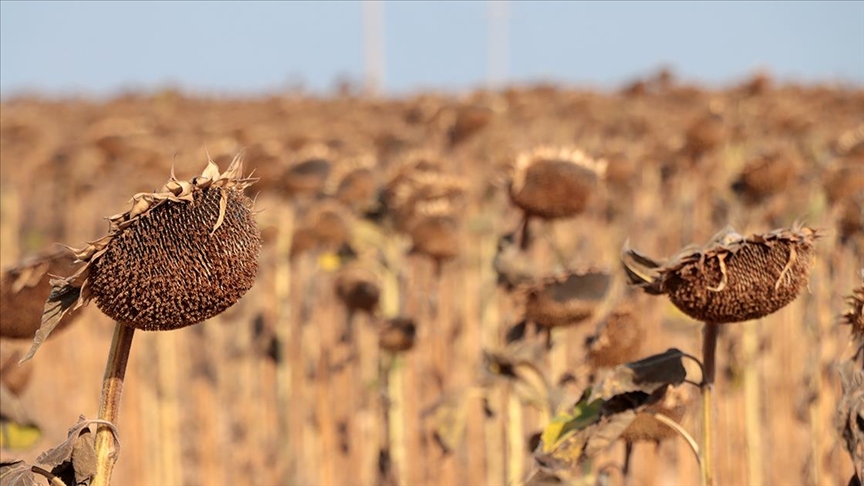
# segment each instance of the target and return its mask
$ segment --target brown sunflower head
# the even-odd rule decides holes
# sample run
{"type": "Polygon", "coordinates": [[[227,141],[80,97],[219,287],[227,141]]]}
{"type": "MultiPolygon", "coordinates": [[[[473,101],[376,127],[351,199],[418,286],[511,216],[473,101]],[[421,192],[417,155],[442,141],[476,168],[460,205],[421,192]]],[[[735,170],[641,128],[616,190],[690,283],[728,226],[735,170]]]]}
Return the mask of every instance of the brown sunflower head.
{"type": "Polygon", "coordinates": [[[292,164],[284,170],[279,186],[286,196],[293,197],[303,194],[317,194],[323,191],[332,170],[334,155],[327,145],[319,144],[315,144],[304,147],[297,153],[292,164]]]}
{"type": "MultiPolygon", "coordinates": [[[[45,307],[42,333],[58,322],[67,311],[77,309],[92,299],[100,310],[121,324],[144,330],[172,330],[201,322],[222,312],[239,300],[252,285],[257,273],[260,244],[260,233],[252,213],[252,202],[242,191],[256,180],[242,177],[242,160],[238,155],[226,171],[221,173],[211,160],[202,174],[187,181],[181,181],[172,176],[159,192],[136,194],[131,200],[131,210],[109,217],[110,226],[108,235],[73,253],[84,264],[73,276],[51,280],[52,292],[45,307]]],[[[40,337],[37,333],[36,348],[40,337]]]]}
{"type": "Polygon", "coordinates": [[[528,287],[525,311],[525,318],[540,326],[549,328],[576,324],[590,318],[606,297],[611,285],[611,277],[608,273],[592,270],[587,272],[568,271],[558,275],[544,279],[539,282],[528,287]]]}
{"type": "Polygon", "coordinates": [[[787,150],[778,150],[762,154],[748,161],[736,180],[732,185],[732,189],[748,204],[756,204],[775,194],[783,193],[793,184],[800,171],[799,160],[795,154],[787,150]]]}
{"type": "Polygon", "coordinates": [[[510,200],[527,214],[547,219],[571,217],[581,213],[585,208],[600,179],[604,177],[606,166],[606,160],[594,160],[579,150],[568,148],[539,147],[531,151],[520,154],[516,161],[509,189],[510,200]]]}
{"type": "Polygon", "coordinates": [[[333,169],[324,188],[325,194],[334,198],[343,204],[357,211],[366,211],[374,209],[377,203],[376,198],[378,187],[378,177],[375,169],[376,161],[371,155],[363,155],[349,158],[340,161],[333,169]]]}
{"type": "Polygon", "coordinates": [[[614,309],[599,323],[596,332],[586,340],[588,365],[595,371],[601,368],[609,368],[637,360],[645,337],[645,331],[639,320],[638,314],[634,305],[625,302],[614,309]]]}
{"type": "Polygon", "coordinates": [[[414,346],[416,338],[416,325],[413,319],[409,317],[395,317],[388,320],[379,331],[379,346],[380,348],[393,353],[408,351],[414,346]]]}
{"type": "Polygon", "coordinates": [[[684,313],[697,320],[715,323],[729,323],[761,318],[777,311],[795,299],[806,285],[815,252],[814,242],[821,234],[816,230],[796,225],[790,228],[744,237],[728,227],[716,235],[702,248],[686,248],[662,265],[627,248],[622,258],[630,281],[652,294],[665,294],[684,313]]]}

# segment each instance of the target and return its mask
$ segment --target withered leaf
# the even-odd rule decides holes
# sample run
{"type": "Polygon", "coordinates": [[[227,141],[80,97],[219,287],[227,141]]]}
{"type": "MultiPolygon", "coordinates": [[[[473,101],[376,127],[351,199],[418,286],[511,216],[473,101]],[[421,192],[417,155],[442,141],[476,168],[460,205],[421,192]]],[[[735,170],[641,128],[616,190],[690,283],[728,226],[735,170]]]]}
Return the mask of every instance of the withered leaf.
{"type": "Polygon", "coordinates": [[[31,466],[22,460],[7,462],[0,462],[0,484],[7,486],[40,486],[36,479],[35,475],[31,470],[31,466]]]}
{"type": "Polygon", "coordinates": [[[595,387],[585,391],[579,401],[571,410],[557,415],[542,432],[540,449],[535,452],[535,458],[540,465],[553,471],[572,468],[602,452],[617,440],[643,409],[661,399],[670,385],[681,384],[687,375],[682,363],[683,353],[675,348],[664,353],[612,368],[595,387]]]}
{"type": "Polygon", "coordinates": [[[19,362],[19,364],[27,361],[32,358],[47,338],[60,322],[64,315],[75,307],[79,300],[81,289],[70,285],[58,285],[56,280],[52,280],[52,291],[46,302],[43,312],[41,325],[34,338],[32,346],[25,356],[19,362]]]}
{"type": "Polygon", "coordinates": [[[611,400],[613,397],[633,392],[640,392],[651,395],[660,389],[669,385],[678,385],[686,379],[686,370],[683,364],[684,353],[677,349],[672,348],[661,354],[655,355],[640,360],[615,367],[600,377],[598,384],[592,390],[592,399],[611,400]]]}
{"type": "Polygon", "coordinates": [[[43,465],[48,469],[53,469],[65,462],[71,462],[75,468],[76,480],[79,468],[74,461],[79,458],[82,462],[80,469],[82,474],[95,474],[95,449],[89,452],[87,448],[95,448],[93,437],[89,431],[89,426],[94,423],[101,425],[107,425],[112,431],[115,442],[115,451],[120,448],[116,427],[108,421],[94,419],[88,420],[82,415],[79,420],[69,431],[66,440],[59,445],[40,454],[36,460],[37,464],[43,465]],[[90,453],[94,454],[91,459],[90,453]]]}
{"type": "Polygon", "coordinates": [[[74,444],[71,457],[75,475],[76,483],[80,484],[88,481],[95,476],[97,469],[97,460],[95,448],[95,438],[88,428],[83,428],[74,444]]]}

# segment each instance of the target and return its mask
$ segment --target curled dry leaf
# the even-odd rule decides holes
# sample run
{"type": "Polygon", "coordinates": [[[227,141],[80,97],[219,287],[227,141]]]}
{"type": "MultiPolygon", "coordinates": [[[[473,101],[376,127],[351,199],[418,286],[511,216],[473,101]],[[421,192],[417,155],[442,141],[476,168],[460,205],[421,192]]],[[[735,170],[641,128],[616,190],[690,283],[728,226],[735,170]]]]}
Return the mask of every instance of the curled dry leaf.
{"type": "Polygon", "coordinates": [[[95,440],[89,429],[90,424],[107,425],[111,429],[115,443],[115,451],[119,451],[120,446],[115,426],[103,420],[88,420],[82,415],[79,420],[68,432],[67,439],[57,446],[42,453],[36,459],[37,466],[32,466],[24,461],[0,462],[0,484],[12,486],[35,486],[39,484],[36,480],[34,469],[40,470],[42,475],[53,476],[62,479],[62,483],[69,484],[88,484],[96,472],[95,440]]]}
{"type": "Polygon", "coordinates": [[[90,471],[91,466],[95,475],[95,448],[93,438],[89,428],[90,424],[106,425],[111,429],[114,440],[115,451],[119,451],[120,444],[116,427],[108,421],[93,419],[88,420],[82,415],[74,426],[70,428],[67,434],[67,439],[57,446],[46,451],[39,455],[36,460],[37,464],[53,469],[65,462],[73,463],[76,471],[80,470],[84,473],[90,471]],[[76,457],[82,463],[75,466],[74,461],[76,457]],[[94,450],[88,451],[88,447],[94,450]]]}
{"type": "Polygon", "coordinates": [[[557,415],[543,431],[539,448],[535,453],[535,458],[540,465],[552,471],[576,467],[583,461],[593,457],[607,448],[623,434],[634,420],[639,412],[662,399],[668,387],[682,383],[686,377],[686,371],[683,365],[684,354],[675,348],[664,353],[613,368],[606,373],[594,388],[586,390],[573,408],[566,412],[557,415]]]}

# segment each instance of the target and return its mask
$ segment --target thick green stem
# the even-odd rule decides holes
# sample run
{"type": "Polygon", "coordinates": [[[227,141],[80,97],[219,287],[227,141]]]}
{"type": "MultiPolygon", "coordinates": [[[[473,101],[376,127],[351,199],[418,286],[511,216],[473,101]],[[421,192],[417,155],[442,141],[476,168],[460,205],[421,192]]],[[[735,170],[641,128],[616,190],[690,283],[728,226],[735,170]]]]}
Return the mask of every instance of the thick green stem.
{"type": "Polygon", "coordinates": [[[703,381],[701,385],[703,420],[703,441],[701,449],[702,454],[701,467],[701,486],[714,486],[714,476],[712,454],[713,390],[715,374],[715,360],[717,339],[719,324],[706,322],[703,337],[703,381]]]}
{"type": "MultiPolygon", "coordinates": [[[[102,393],[98,418],[116,425],[119,413],[119,409],[125,374],[134,334],[134,328],[126,326],[120,323],[116,323],[103,380],[102,393]]],[[[103,425],[98,425],[95,442],[97,459],[97,472],[90,486],[109,486],[111,482],[111,477],[117,458],[114,434],[110,427],[103,425]]]]}

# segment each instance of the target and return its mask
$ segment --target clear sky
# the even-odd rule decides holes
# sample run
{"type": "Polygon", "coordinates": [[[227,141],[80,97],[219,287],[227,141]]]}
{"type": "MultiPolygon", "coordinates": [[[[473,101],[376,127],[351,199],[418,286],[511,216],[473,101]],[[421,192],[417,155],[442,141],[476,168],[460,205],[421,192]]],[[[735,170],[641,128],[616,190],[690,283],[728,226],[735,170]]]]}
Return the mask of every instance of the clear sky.
{"type": "MultiPolygon", "coordinates": [[[[155,89],[169,85],[191,91],[252,94],[263,91],[276,91],[301,82],[310,90],[329,91],[340,76],[360,81],[363,77],[363,6],[359,1],[329,2],[178,2],[71,2],[20,2],[0,1],[0,94],[7,96],[19,92],[110,94],[126,89],[155,89]]],[[[666,64],[686,80],[725,83],[737,81],[763,67],[779,78],[804,81],[840,81],[864,87],[864,1],[673,2],[549,2],[529,1],[508,3],[508,80],[515,82],[549,80],[598,87],[615,87],[666,64]]],[[[385,91],[398,94],[429,88],[456,90],[482,86],[487,78],[487,34],[488,6],[486,2],[405,1],[384,3],[385,91]]]]}

